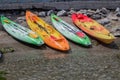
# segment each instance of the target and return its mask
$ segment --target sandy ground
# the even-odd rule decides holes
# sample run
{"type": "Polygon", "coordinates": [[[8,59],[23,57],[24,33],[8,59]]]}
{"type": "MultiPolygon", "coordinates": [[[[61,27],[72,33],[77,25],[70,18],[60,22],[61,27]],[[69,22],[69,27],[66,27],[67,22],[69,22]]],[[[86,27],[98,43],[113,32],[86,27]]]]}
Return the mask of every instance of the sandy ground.
{"type": "MultiPolygon", "coordinates": [[[[45,45],[41,46],[42,47],[37,47],[20,42],[16,40],[9,35],[1,28],[0,33],[0,48],[5,47],[13,47],[15,50],[15,52],[11,53],[4,54],[4,58],[3,62],[0,63],[0,71],[5,71],[9,74],[6,75],[7,80],[119,80],[120,78],[120,49],[119,51],[120,43],[120,38],[116,38],[116,39],[113,44],[112,42],[110,45],[106,45],[99,43],[91,38],[93,44],[91,48],[86,48],[74,43],[70,41],[69,42],[71,49],[69,52],[61,52],[53,49],[45,45]]],[[[73,25],[71,19],[68,17],[63,17],[61,18],[73,25]]],[[[116,21],[111,25],[119,26],[120,22],[120,21],[116,21]]],[[[51,24],[49,16],[45,18],[42,18],[51,24]]],[[[26,22],[22,22],[21,25],[25,26],[27,25],[26,22]]],[[[16,19],[16,17],[11,18],[18,23],[19,23],[16,19]]]]}

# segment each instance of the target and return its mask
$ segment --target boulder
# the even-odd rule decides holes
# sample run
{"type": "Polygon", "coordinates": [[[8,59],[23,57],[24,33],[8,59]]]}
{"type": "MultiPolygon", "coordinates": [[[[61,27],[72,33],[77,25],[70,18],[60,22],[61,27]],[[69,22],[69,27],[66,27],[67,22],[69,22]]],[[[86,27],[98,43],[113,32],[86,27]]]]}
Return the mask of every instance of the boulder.
{"type": "Polygon", "coordinates": [[[47,16],[50,16],[53,12],[55,14],[53,10],[50,10],[47,12],[47,16]]]}
{"type": "Polygon", "coordinates": [[[90,9],[88,10],[87,11],[86,15],[90,17],[91,16],[95,14],[97,12],[95,11],[90,9]]]}
{"type": "Polygon", "coordinates": [[[78,13],[87,14],[87,10],[81,10],[76,13],[78,13]]]}
{"type": "Polygon", "coordinates": [[[115,12],[119,12],[120,10],[120,8],[118,6],[115,11],[115,12]]]}
{"type": "Polygon", "coordinates": [[[115,14],[117,15],[115,16],[120,17],[120,11],[115,14]]]}
{"type": "Polygon", "coordinates": [[[58,10],[57,16],[67,16],[67,11],[63,10],[59,11],[58,10]]]}
{"type": "Polygon", "coordinates": [[[91,18],[97,20],[97,19],[101,19],[101,15],[97,14],[95,14],[91,16],[91,18]]]}
{"type": "Polygon", "coordinates": [[[109,9],[104,8],[100,9],[100,12],[104,14],[107,14],[111,11],[107,10],[109,9]]]}
{"type": "Polygon", "coordinates": [[[46,17],[46,12],[44,11],[41,12],[40,13],[39,11],[38,16],[42,17],[46,17]]]}

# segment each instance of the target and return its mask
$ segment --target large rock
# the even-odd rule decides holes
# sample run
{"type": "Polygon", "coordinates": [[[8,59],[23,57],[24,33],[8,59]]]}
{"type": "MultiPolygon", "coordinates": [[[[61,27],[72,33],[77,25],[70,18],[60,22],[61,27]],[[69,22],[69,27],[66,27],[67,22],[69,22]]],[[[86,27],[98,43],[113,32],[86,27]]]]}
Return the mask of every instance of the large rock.
{"type": "Polygon", "coordinates": [[[91,16],[91,18],[97,20],[97,19],[101,19],[101,15],[99,14],[95,14],[91,16]]]}
{"type": "Polygon", "coordinates": [[[55,14],[54,10],[50,10],[47,12],[47,16],[50,16],[53,12],[55,14]]]}
{"type": "Polygon", "coordinates": [[[17,20],[26,20],[25,16],[20,16],[22,17],[17,17],[17,20]]]}
{"type": "Polygon", "coordinates": [[[75,13],[77,12],[73,9],[75,8],[71,8],[69,12],[66,14],[71,15],[74,13],[75,13]]]}
{"type": "Polygon", "coordinates": [[[67,11],[63,10],[59,11],[58,10],[57,16],[67,16],[67,11]]]}
{"type": "Polygon", "coordinates": [[[111,11],[107,10],[109,9],[104,8],[100,9],[100,12],[104,14],[107,14],[111,11]]]}
{"type": "Polygon", "coordinates": [[[90,17],[91,16],[95,14],[97,12],[95,11],[90,9],[88,10],[87,11],[86,15],[90,17]]]}
{"type": "Polygon", "coordinates": [[[102,18],[106,18],[107,16],[107,14],[104,14],[100,12],[100,13],[97,14],[101,15],[102,18]]]}
{"type": "Polygon", "coordinates": [[[119,37],[120,37],[120,27],[114,27],[116,28],[112,28],[111,31],[112,32],[114,36],[119,37]]]}
{"type": "Polygon", "coordinates": [[[78,13],[87,14],[87,10],[81,10],[76,13],[78,13]]]}
{"type": "Polygon", "coordinates": [[[108,18],[103,18],[105,19],[97,20],[97,22],[103,25],[105,25],[111,22],[110,21],[108,18]]]}
{"type": "Polygon", "coordinates": [[[120,8],[118,6],[115,11],[115,12],[119,12],[120,10],[120,8]]]}
{"type": "Polygon", "coordinates": [[[42,17],[46,17],[46,12],[44,11],[40,12],[39,12],[38,16],[42,17]]]}
{"type": "Polygon", "coordinates": [[[96,9],[96,13],[95,11],[96,15],[98,13],[100,13],[100,9],[96,9]]]}
{"type": "Polygon", "coordinates": [[[120,17],[120,11],[115,14],[117,15],[115,16],[120,17]]]}

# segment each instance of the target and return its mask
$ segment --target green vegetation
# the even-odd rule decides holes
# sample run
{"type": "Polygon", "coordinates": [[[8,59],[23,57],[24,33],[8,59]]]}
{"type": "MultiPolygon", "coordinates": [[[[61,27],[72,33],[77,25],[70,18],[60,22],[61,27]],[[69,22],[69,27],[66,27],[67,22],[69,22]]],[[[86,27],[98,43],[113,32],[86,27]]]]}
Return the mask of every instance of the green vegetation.
{"type": "Polygon", "coordinates": [[[0,71],[0,80],[7,80],[5,77],[6,74],[8,74],[4,71],[0,71]]]}

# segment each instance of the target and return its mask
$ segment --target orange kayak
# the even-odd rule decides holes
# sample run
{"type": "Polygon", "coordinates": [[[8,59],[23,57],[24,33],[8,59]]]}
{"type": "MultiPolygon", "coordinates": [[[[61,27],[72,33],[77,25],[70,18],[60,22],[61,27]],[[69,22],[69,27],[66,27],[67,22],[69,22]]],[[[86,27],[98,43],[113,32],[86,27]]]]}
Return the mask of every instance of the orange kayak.
{"type": "Polygon", "coordinates": [[[30,28],[38,34],[43,40],[47,45],[55,49],[59,50],[66,51],[70,49],[68,41],[57,31],[50,25],[48,24],[40,18],[38,17],[36,17],[38,16],[34,14],[29,11],[26,11],[26,20],[30,28]]]}
{"type": "Polygon", "coordinates": [[[83,14],[78,13],[80,14],[73,13],[75,14],[72,14],[72,19],[74,24],[82,30],[91,36],[104,43],[109,44],[114,41],[115,37],[104,27],[100,24],[94,20],[83,14]]]}

